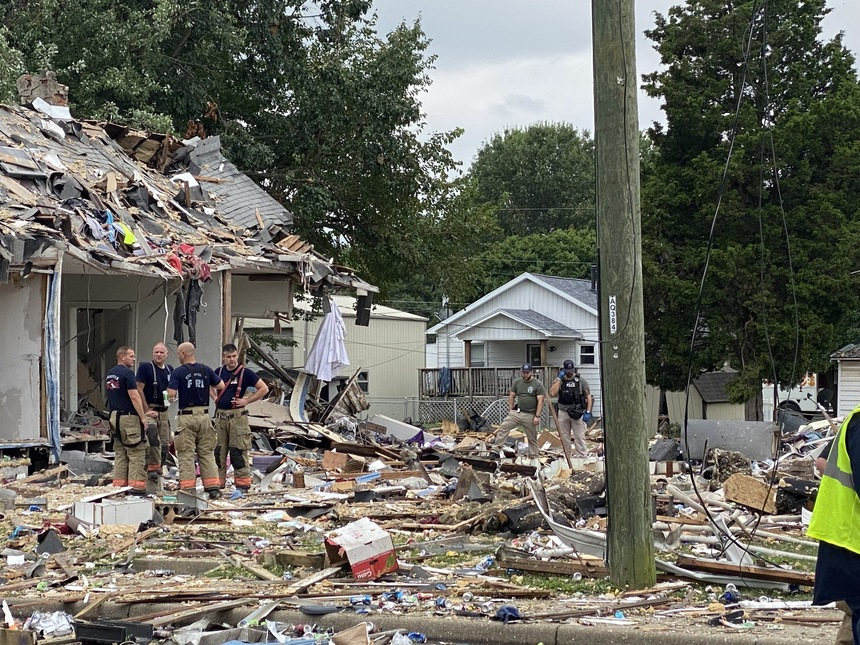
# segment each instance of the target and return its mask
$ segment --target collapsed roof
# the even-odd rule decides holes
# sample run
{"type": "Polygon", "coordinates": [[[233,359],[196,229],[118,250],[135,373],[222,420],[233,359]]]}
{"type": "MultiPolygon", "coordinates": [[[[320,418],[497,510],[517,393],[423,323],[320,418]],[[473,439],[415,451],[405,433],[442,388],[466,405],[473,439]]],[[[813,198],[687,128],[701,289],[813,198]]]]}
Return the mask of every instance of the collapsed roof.
{"type": "Polygon", "coordinates": [[[5,281],[11,266],[52,265],[57,251],[65,252],[84,264],[108,272],[122,272],[166,278],[183,277],[188,269],[194,270],[198,263],[186,261],[193,256],[204,262],[211,271],[230,269],[240,273],[282,273],[310,288],[378,290],[356,276],[351,269],[337,265],[314,251],[312,246],[291,232],[292,214],[222,156],[219,137],[180,141],[169,135],[143,133],[124,126],[76,121],[66,108],[35,99],[31,106],[0,106],[0,281],[5,281]]]}

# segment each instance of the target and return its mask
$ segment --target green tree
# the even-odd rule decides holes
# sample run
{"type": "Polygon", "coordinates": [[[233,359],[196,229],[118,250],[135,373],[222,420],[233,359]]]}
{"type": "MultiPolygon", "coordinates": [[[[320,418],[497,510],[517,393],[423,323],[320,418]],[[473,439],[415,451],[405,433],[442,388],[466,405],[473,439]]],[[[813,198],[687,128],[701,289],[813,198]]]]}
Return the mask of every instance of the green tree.
{"type": "Polygon", "coordinates": [[[692,359],[693,371],[717,368],[726,360],[742,372],[732,393],[738,401],[760,393],[762,377],[795,382],[806,369],[822,370],[828,366],[828,355],[840,345],[841,322],[859,303],[849,272],[856,268],[860,206],[860,97],[852,56],[837,38],[821,41],[821,21],[826,12],[824,0],[801,3],[787,1],[726,3],[715,0],[701,0],[671,8],[667,16],[657,15],[655,28],[646,33],[661,56],[662,70],[645,75],[645,91],[663,101],[667,125],[654,124],[649,132],[655,148],[643,176],[643,259],[648,379],[654,384],[674,390],[684,386],[690,364],[691,331],[696,324],[697,342],[692,359]],[[697,323],[695,307],[705,266],[708,274],[702,290],[701,315],[697,323]]]}
{"type": "Polygon", "coordinates": [[[411,267],[388,290],[384,303],[436,320],[433,316],[440,310],[442,298],[448,298],[452,308],[456,311],[483,294],[485,286],[485,251],[500,234],[495,219],[497,206],[493,204],[476,204],[474,181],[468,176],[455,181],[442,217],[435,221],[425,220],[425,224],[434,230],[418,234],[424,241],[411,260],[411,267]]]}
{"type": "MultiPolygon", "coordinates": [[[[366,278],[384,287],[411,268],[414,256],[434,234],[452,194],[446,175],[456,166],[445,146],[459,133],[425,133],[420,97],[430,82],[428,71],[434,61],[419,23],[401,25],[385,37],[378,36],[370,0],[261,0],[253,3],[242,0],[12,0],[3,4],[0,52],[13,68],[39,71],[49,65],[70,88],[71,106],[77,117],[116,120],[147,128],[173,127],[179,135],[221,134],[226,154],[294,213],[296,229],[320,250],[356,268],[366,278]]],[[[15,75],[2,69],[0,77],[7,95],[15,75]]]]}
{"type": "Polygon", "coordinates": [[[594,229],[583,228],[578,230],[568,229],[555,230],[547,233],[536,233],[524,236],[509,236],[491,245],[481,256],[481,264],[483,277],[479,294],[487,293],[525,272],[572,278],[590,278],[591,265],[595,262],[596,236],[594,229]]]}
{"type": "Polygon", "coordinates": [[[569,124],[539,123],[523,129],[515,128],[496,134],[479,150],[469,171],[470,176],[476,181],[476,202],[500,204],[497,220],[505,235],[523,235],[569,228],[594,228],[594,144],[587,130],[581,132],[569,124]]]}

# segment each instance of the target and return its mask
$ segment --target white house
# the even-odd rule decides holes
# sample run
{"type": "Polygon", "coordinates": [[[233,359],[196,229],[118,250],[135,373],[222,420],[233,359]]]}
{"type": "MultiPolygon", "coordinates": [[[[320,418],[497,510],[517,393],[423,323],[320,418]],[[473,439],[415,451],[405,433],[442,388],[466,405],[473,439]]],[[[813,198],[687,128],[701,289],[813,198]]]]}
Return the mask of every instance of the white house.
{"type": "Polygon", "coordinates": [[[541,380],[548,386],[566,358],[573,360],[582,376],[589,382],[595,401],[594,411],[600,415],[600,385],[597,295],[595,281],[524,273],[464,308],[428,330],[426,334],[436,336],[436,343],[427,346],[427,368],[422,372],[421,397],[429,399],[450,396],[461,396],[489,398],[506,396],[512,379],[517,377],[523,363],[530,363],[541,380]]]}
{"type": "MultiPolygon", "coordinates": [[[[364,391],[370,407],[368,414],[382,414],[399,418],[412,415],[412,408],[404,408],[404,399],[414,399],[418,395],[419,370],[424,367],[424,353],[426,318],[382,305],[372,305],[369,326],[356,325],[356,298],[336,295],[333,299],[343,317],[346,329],[345,343],[350,364],[333,383],[344,381],[358,371],[357,383],[364,391]]],[[[261,329],[276,337],[295,342],[295,347],[282,347],[272,352],[272,356],[285,368],[301,368],[304,364],[322,320],[321,315],[309,320],[303,314],[310,310],[310,302],[306,300],[294,303],[292,321],[280,323],[277,334],[273,319],[245,319],[246,330],[261,329]]]]}

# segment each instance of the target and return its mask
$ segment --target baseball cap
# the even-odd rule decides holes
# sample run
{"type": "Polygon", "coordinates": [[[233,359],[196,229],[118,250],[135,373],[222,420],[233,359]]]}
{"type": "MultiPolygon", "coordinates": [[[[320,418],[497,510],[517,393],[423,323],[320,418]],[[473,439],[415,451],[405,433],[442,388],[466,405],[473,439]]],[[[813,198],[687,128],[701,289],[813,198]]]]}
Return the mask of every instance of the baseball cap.
{"type": "Polygon", "coordinates": [[[521,369],[522,372],[531,372],[532,370],[532,365],[527,363],[523,365],[521,369]]]}
{"type": "Polygon", "coordinates": [[[574,369],[574,364],[572,360],[568,359],[563,362],[563,369],[567,370],[571,370],[574,369]]]}

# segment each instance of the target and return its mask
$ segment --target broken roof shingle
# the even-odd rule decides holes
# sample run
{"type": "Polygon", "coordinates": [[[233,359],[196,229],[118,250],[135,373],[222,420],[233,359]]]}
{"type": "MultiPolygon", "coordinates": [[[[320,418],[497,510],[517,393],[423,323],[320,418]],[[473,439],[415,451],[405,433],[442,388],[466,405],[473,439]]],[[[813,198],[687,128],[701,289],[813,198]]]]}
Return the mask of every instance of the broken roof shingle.
{"type": "Polygon", "coordinates": [[[0,168],[0,235],[20,237],[24,231],[62,249],[73,248],[76,258],[100,266],[169,278],[180,276],[165,259],[181,244],[212,248],[212,269],[231,268],[252,272],[285,273],[310,287],[359,288],[373,291],[377,289],[356,277],[350,269],[334,265],[295,236],[286,248],[265,241],[286,237],[292,218],[288,211],[222,156],[217,137],[196,142],[196,148],[188,148],[168,135],[146,135],[118,125],[51,121],[45,115],[25,106],[0,106],[0,152],[5,151],[0,168]],[[157,168],[184,171],[197,170],[208,173],[201,185],[192,192],[157,168]],[[190,165],[182,166],[177,160],[185,159],[190,165]]]}

